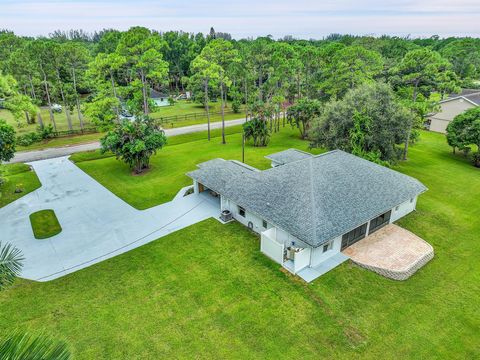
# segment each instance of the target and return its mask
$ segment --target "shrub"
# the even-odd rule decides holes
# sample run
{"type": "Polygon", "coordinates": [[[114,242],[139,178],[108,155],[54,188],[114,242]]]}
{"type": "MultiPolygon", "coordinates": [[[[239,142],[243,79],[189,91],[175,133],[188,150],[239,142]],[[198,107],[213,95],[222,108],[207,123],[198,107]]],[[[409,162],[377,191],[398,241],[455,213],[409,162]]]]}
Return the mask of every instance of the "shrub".
{"type": "Polygon", "coordinates": [[[134,121],[124,120],[111,131],[106,134],[101,140],[101,152],[104,153],[108,151],[114,153],[117,159],[120,159],[130,166],[138,175],[145,169],[149,167],[149,161],[151,156],[155,154],[157,150],[162,148],[166,142],[166,138],[164,132],[154,121],[147,117],[139,117],[134,121]]]}
{"type": "Polygon", "coordinates": [[[243,124],[244,135],[246,140],[253,139],[253,145],[256,147],[265,146],[269,143],[270,137],[270,130],[268,129],[267,122],[263,120],[257,118],[253,118],[243,124]]]}
{"type": "Polygon", "coordinates": [[[238,113],[240,112],[240,108],[241,104],[240,100],[236,99],[234,99],[232,103],[232,109],[234,113],[238,113]]]}
{"type": "Polygon", "coordinates": [[[7,124],[5,120],[0,119],[0,163],[3,161],[8,161],[12,159],[14,155],[16,143],[15,132],[14,128],[11,125],[7,124]]]}
{"type": "Polygon", "coordinates": [[[38,126],[37,131],[42,140],[48,139],[55,137],[54,129],[52,125],[50,123],[49,125],[42,127],[44,128],[39,127],[38,126]]]}
{"type": "Polygon", "coordinates": [[[475,167],[476,167],[480,168],[480,150],[472,154],[472,161],[475,167]]]}
{"type": "Polygon", "coordinates": [[[34,143],[38,142],[42,139],[41,135],[38,134],[34,132],[30,132],[22,135],[17,136],[17,143],[18,145],[26,147],[31,145],[34,143]]]}

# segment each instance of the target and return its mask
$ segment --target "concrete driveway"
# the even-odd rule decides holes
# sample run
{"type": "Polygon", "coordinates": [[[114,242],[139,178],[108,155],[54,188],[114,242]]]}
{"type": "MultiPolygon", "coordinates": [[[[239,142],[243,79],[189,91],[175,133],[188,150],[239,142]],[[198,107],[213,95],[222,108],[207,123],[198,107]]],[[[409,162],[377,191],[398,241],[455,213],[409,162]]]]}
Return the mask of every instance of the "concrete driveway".
{"type": "Polygon", "coordinates": [[[22,277],[30,280],[45,281],[55,279],[133,249],[180,229],[219,214],[219,205],[218,200],[204,193],[197,195],[193,194],[185,197],[183,188],[171,202],[141,211],[135,209],[109,191],[69,161],[67,157],[31,162],[42,184],[41,188],[0,209],[0,239],[2,243],[9,242],[23,251],[25,259],[22,277]],[[29,214],[44,209],[53,209],[63,229],[60,234],[45,240],[38,240],[34,238],[29,219],[29,214]]]}

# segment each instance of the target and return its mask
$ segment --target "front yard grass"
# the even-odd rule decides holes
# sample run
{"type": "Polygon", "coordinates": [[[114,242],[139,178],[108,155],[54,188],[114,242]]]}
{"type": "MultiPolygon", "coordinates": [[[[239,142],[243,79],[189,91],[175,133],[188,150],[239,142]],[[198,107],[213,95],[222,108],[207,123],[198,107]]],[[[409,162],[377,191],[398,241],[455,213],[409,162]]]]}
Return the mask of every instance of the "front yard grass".
{"type": "Polygon", "coordinates": [[[1,175],[4,179],[4,183],[0,187],[0,208],[39,188],[41,184],[37,176],[30,166],[26,164],[18,163],[16,164],[1,165],[0,168],[1,175]]]}
{"type": "Polygon", "coordinates": [[[47,209],[39,211],[33,213],[29,216],[33,232],[36,239],[46,239],[56,235],[60,233],[62,230],[54,211],[55,210],[47,209]]]}
{"type": "MultiPolygon", "coordinates": [[[[415,233],[434,246],[435,258],[408,280],[401,283],[387,279],[347,262],[308,285],[281,271],[278,266],[260,253],[258,237],[237,222],[224,225],[211,219],[179,231],[142,247],[51,282],[42,283],[20,280],[12,287],[0,293],[0,333],[7,333],[16,329],[46,332],[69,343],[76,359],[169,358],[345,359],[475,359],[480,357],[478,344],[480,289],[479,234],[480,172],[461,156],[452,155],[443,135],[422,132],[420,142],[411,148],[409,160],[398,165],[395,169],[420,179],[430,190],[419,197],[416,212],[401,220],[400,225],[415,233]]],[[[188,167],[208,157],[221,156],[237,142],[234,134],[226,147],[221,147],[216,139],[209,145],[200,141],[184,146],[190,150],[188,162],[178,162],[180,167],[188,167]]],[[[263,168],[269,164],[260,155],[282,148],[296,145],[285,130],[267,149],[247,149],[247,160],[263,168]]],[[[174,145],[170,156],[186,157],[180,145],[174,145]]],[[[170,172],[156,172],[157,177],[171,178],[170,172]]],[[[108,158],[84,163],[104,162],[108,158]]],[[[232,149],[230,155],[236,155],[238,150],[232,149]]]]}

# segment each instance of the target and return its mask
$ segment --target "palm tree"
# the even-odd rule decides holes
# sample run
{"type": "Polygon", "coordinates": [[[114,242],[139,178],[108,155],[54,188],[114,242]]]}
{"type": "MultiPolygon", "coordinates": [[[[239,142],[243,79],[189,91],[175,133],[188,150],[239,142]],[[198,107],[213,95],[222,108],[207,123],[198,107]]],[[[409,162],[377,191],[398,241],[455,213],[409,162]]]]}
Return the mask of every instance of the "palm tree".
{"type": "MultiPolygon", "coordinates": [[[[17,332],[0,340],[0,360],[20,360],[24,359],[35,360],[67,360],[71,358],[67,345],[63,342],[52,339],[43,335],[35,335],[17,332]]],[[[23,265],[23,258],[21,250],[9,244],[3,245],[0,242],[0,291],[4,289],[13,282],[20,273],[23,265]]]]}
{"type": "Polygon", "coordinates": [[[20,250],[14,247],[10,243],[3,246],[0,242],[0,291],[12,283],[19,274],[23,265],[23,261],[24,259],[20,250]]]}
{"type": "Polygon", "coordinates": [[[63,342],[57,341],[43,335],[34,335],[26,333],[15,333],[0,341],[0,360],[19,360],[23,359],[36,360],[67,360],[71,359],[71,355],[66,344],[63,342]]]}
{"type": "Polygon", "coordinates": [[[258,118],[253,118],[243,124],[243,128],[245,140],[253,139],[253,145],[256,147],[262,146],[266,146],[270,139],[270,131],[267,125],[266,121],[262,120],[258,118]]]}

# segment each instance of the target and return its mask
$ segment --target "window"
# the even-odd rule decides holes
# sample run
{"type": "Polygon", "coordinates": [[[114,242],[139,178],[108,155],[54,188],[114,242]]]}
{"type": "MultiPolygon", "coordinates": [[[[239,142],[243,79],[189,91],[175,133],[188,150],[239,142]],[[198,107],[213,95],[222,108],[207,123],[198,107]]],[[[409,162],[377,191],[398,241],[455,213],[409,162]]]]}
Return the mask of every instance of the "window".
{"type": "Polygon", "coordinates": [[[364,238],[366,234],[367,227],[367,223],[364,224],[347,233],[342,236],[342,243],[341,248],[342,250],[347,247],[351,245],[364,238]]]}
{"type": "Polygon", "coordinates": [[[263,220],[262,222],[263,228],[265,228],[266,229],[268,225],[267,222],[268,221],[263,220]]]}
{"type": "Polygon", "coordinates": [[[324,244],[323,247],[323,251],[324,253],[329,250],[331,249],[331,242],[324,244]]]}
{"type": "Polygon", "coordinates": [[[411,198],[410,201],[410,203],[413,203],[414,202],[414,198],[411,198]]]}
{"type": "Polygon", "coordinates": [[[391,211],[389,211],[377,217],[370,221],[369,235],[370,234],[371,234],[375,231],[383,227],[384,226],[389,223],[391,215],[391,211]]]}
{"type": "Polygon", "coordinates": [[[246,213],[244,208],[240,206],[238,206],[238,212],[240,216],[245,217],[246,213]]]}

